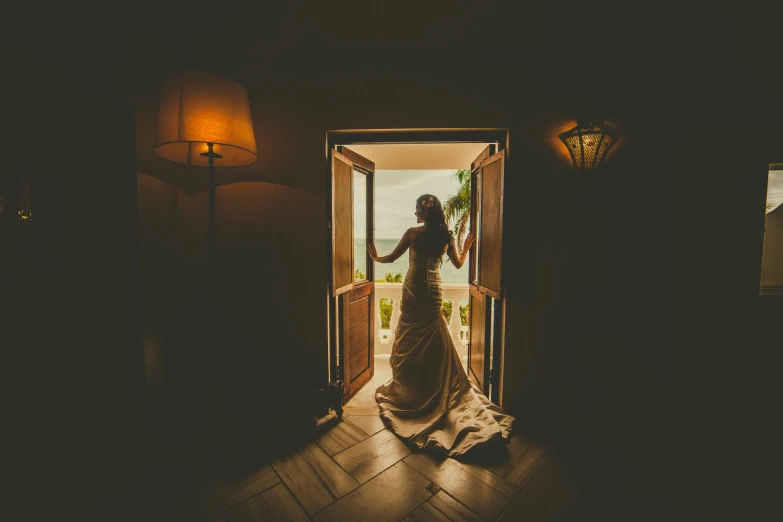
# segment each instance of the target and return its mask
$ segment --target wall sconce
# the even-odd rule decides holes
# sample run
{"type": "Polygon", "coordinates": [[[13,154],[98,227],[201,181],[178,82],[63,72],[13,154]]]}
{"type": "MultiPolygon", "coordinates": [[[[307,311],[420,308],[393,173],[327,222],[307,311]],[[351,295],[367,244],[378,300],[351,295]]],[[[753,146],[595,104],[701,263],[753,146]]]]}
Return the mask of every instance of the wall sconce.
{"type": "Polygon", "coordinates": [[[32,203],[30,182],[25,171],[22,177],[19,196],[19,207],[17,214],[22,223],[32,223],[31,219],[32,211],[31,212],[32,203]]]}
{"type": "Polygon", "coordinates": [[[560,134],[559,137],[567,147],[572,159],[575,171],[591,171],[600,167],[609,151],[622,134],[618,129],[609,126],[601,122],[595,123],[584,123],[580,121],[574,128],[560,134]]]}
{"type": "MultiPolygon", "coordinates": [[[[13,200],[17,199],[12,197],[7,199],[4,194],[6,186],[0,186],[0,224],[2,224],[6,213],[6,207],[16,204],[18,204],[16,215],[19,221],[23,223],[32,223],[31,196],[30,184],[25,172],[23,174],[20,182],[18,194],[19,198],[17,202],[13,200]]],[[[15,183],[12,179],[9,186],[12,192],[15,192],[15,183]]],[[[13,215],[13,209],[8,208],[9,218],[13,215]]]]}

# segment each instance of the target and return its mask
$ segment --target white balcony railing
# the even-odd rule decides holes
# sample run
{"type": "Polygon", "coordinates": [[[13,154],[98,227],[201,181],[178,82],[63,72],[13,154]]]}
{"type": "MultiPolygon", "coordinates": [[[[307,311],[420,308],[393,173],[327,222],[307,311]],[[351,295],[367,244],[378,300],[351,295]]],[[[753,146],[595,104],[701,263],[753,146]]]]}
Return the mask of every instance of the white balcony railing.
{"type": "MultiPolygon", "coordinates": [[[[394,341],[394,334],[399,321],[400,309],[400,302],[402,295],[402,283],[375,283],[375,308],[376,312],[374,333],[375,337],[375,354],[389,354],[394,341]],[[392,299],[392,311],[389,328],[383,330],[380,312],[380,299],[392,299]]],[[[460,358],[464,358],[467,354],[468,332],[468,326],[461,326],[459,307],[467,303],[469,299],[469,284],[443,284],[443,301],[450,301],[452,305],[452,312],[449,324],[449,331],[460,358]]]]}

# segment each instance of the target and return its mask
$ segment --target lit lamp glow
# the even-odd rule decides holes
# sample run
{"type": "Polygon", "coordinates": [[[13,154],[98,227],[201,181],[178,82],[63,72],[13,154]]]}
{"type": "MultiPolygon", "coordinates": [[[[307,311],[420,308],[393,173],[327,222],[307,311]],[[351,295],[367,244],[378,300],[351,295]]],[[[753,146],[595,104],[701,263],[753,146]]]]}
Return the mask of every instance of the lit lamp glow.
{"type": "Polygon", "coordinates": [[[580,122],[574,128],[560,134],[559,137],[566,146],[570,154],[575,170],[580,171],[590,171],[601,166],[608,152],[617,141],[621,135],[620,131],[603,123],[590,123],[584,124],[580,122]]]}
{"type": "Polygon", "coordinates": [[[209,166],[209,154],[210,144],[220,167],[242,166],[254,163],[258,158],[248,98],[244,87],[231,79],[200,71],[185,71],[172,74],[164,82],[159,108],[156,146],[153,152],[161,158],[178,163],[199,166],[209,166]]]}
{"type": "Polygon", "coordinates": [[[171,74],[164,82],[159,107],[156,144],[153,150],[156,155],[169,161],[194,166],[208,167],[209,179],[210,235],[213,251],[215,236],[215,166],[230,167],[249,165],[258,159],[248,97],[245,88],[234,80],[203,71],[182,71],[171,74]]]}

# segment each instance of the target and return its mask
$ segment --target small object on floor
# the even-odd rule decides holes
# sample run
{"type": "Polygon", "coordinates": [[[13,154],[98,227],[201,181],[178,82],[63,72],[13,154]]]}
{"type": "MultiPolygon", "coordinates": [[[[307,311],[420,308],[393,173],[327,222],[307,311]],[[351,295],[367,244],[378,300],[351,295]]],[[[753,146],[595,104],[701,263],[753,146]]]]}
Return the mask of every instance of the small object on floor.
{"type": "Polygon", "coordinates": [[[316,420],[315,428],[318,430],[333,424],[340,422],[340,418],[334,413],[330,413],[316,420]]]}
{"type": "Polygon", "coordinates": [[[440,491],[440,487],[436,484],[432,482],[426,486],[425,489],[434,495],[440,491]]]}
{"type": "Polygon", "coordinates": [[[316,420],[324,416],[329,414],[333,409],[337,418],[342,420],[343,408],[343,402],[345,390],[343,381],[328,382],[325,387],[314,391],[306,397],[307,411],[314,416],[316,420]]]}
{"type": "Polygon", "coordinates": [[[294,427],[298,432],[311,432],[332,423],[341,421],[343,410],[344,385],[342,381],[330,382],[323,388],[314,390],[292,402],[287,410],[288,424],[294,427]]]}

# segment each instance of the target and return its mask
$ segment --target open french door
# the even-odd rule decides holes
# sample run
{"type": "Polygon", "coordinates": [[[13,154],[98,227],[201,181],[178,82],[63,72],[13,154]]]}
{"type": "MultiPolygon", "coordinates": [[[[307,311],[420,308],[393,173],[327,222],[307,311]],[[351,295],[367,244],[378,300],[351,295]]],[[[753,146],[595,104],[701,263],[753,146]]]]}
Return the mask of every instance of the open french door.
{"type": "Polygon", "coordinates": [[[471,227],[476,239],[469,258],[469,281],[470,291],[469,320],[470,334],[468,348],[468,374],[489,398],[497,403],[498,396],[499,354],[502,313],[502,293],[501,266],[503,243],[503,213],[505,150],[496,152],[496,144],[488,146],[471,164],[471,227]]]}
{"type": "Polygon", "coordinates": [[[374,241],[374,182],[375,164],[343,146],[331,151],[331,239],[332,263],[330,321],[330,336],[333,380],[340,379],[344,381],[346,402],[374,376],[374,341],[375,299],[374,268],[366,250],[366,243],[374,241]]]}

